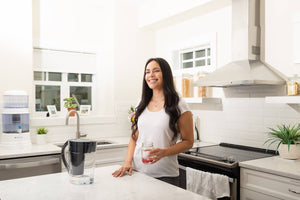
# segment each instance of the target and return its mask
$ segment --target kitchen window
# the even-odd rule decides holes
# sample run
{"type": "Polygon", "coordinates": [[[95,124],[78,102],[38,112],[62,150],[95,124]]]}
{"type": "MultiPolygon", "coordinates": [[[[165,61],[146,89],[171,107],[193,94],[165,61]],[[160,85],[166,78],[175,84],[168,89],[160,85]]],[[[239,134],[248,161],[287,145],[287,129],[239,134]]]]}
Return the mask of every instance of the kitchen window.
{"type": "Polygon", "coordinates": [[[57,110],[58,111],[62,111],[64,102],[63,99],[68,97],[75,96],[80,106],[81,105],[92,105],[93,78],[92,74],[75,73],[55,72],[38,71],[34,71],[35,100],[35,112],[47,112],[47,105],[55,105],[57,110]]]}
{"type": "Polygon", "coordinates": [[[210,45],[206,45],[208,46],[203,46],[191,49],[189,49],[182,51],[179,52],[180,56],[180,69],[184,71],[182,72],[191,72],[195,70],[200,71],[205,71],[210,69],[208,68],[212,68],[212,63],[211,58],[212,60],[211,53],[211,49],[210,45]]]}

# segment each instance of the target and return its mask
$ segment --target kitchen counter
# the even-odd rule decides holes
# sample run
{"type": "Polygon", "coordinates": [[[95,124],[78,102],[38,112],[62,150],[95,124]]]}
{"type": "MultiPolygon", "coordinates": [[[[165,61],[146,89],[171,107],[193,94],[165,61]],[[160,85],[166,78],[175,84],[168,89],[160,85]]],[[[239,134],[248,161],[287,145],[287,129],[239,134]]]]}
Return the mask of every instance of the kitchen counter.
{"type": "MultiPolygon", "coordinates": [[[[2,146],[0,143],[0,159],[14,158],[21,157],[34,156],[41,155],[56,154],[61,152],[61,148],[56,145],[59,144],[61,145],[65,142],[61,142],[59,143],[49,144],[40,145],[34,144],[26,146],[2,146]]],[[[99,141],[107,141],[113,143],[111,144],[105,145],[101,145],[97,146],[97,150],[100,149],[105,149],[123,147],[128,146],[129,140],[130,140],[130,136],[128,137],[110,137],[100,138],[94,139],[96,138],[91,138],[91,139],[99,141]]],[[[198,147],[215,145],[214,143],[195,141],[193,147],[198,147]]]]}
{"type": "Polygon", "coordinates": [[[277,175],[291,178],[295,179],[300,180],[300,159],[296,160],[291,160],[283,159],[278,156],[275,156],[271,157],[253,160],[241,162],[239,163],[240,167],[242,167],[255,170],[273,174],[277,175]]]}
{"type": "Polygon", "coordinates": [[[61,148],[57,147],[58,146],[51,144],[47,144],[43,145],[31,144],[33,145],[21,146],[1,146],[0,144],[0,159],[14,158],[21,157],[33,156],[40,155],[57,154],[61,152],[61,148]]]}
{"type": "MultiPolygon", "coordinates": [[[[61,153],[61,148],[57,146],[58,143],[51,144],[49,143],[47,144],[40,145],[36,144],[29,145],[19,146],[21,145],[16,146],[10,145],[12,146],[5,146],[0,144],[0,159],[14,158],[32,156],[42,155],[55,154],[61,153]]],[[[129,141],[129,137],[114,137],[110,138],[106,138],[94,139],[97,140],[111,141],[114,144],[106,145],[102,145],[98,148],[97,146],[97,149],[110,148],[115,148],[119,147],[128,146],[129,141]]],[[[62,144],[65,142],[62,142],[58,144],[62,144]]]]}
{"type": "Polygon", "coordinates": [[[121,178],[115,178],[110,174],[121,166],[117,165],[104,167],[98,168],[95,169],[95,180],[94,184],[88,185],[75,185],[70,183],[68,177],[68,173],[61,173],[31,177],[19,179],[15,179],[4,181],[0,181],[0,199],[7,200],[18,199],[45,200],[49,199],[79,200],[86,199],[90,200],[97,199],[122,200],[151,200],[155,199],[172,200],[180,200],[184,199],[193,200],[204,200],[208,198],[199,195],[182,189],[137,172],[133,172],[132,176],[125,176],[121,178]]]}

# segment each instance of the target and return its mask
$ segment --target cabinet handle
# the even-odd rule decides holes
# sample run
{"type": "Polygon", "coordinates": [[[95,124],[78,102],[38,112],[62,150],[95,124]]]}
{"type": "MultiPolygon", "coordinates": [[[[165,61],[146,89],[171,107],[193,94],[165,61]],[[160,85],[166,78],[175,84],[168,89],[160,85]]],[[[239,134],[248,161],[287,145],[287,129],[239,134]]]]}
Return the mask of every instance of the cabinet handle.
{"type": "Polygon", "coordinates": [[[298,192],[294,190],[289,188],[288,191],[296,194],[300,194],[300,192],[298,192]]]}

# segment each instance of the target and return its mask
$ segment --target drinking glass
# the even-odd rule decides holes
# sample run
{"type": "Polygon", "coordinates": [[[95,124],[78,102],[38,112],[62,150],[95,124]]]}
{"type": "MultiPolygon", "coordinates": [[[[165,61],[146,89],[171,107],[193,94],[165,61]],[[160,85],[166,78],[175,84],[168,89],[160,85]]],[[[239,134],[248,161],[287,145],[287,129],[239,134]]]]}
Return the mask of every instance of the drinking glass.
{"type": "Polygon", "coordinates": [[[142,145],[141,153],[142,155],[142,162],[145,164],[152,164],[150,163],[154,160],[152,158],[148,156],[150,150],[151,151],[154,147],[152,142],[143,142],[142,145]]]}

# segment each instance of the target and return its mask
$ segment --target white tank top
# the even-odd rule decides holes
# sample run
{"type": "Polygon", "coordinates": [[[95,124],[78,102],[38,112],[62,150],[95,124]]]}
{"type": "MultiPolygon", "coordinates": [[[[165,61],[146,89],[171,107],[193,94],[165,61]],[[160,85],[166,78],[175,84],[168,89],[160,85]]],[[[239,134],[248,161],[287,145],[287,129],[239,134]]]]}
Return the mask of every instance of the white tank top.
{"type": "MultiPolygon", "coordinates": [[[[147,106],[139,117],[138,122],[138,126],[139,134],[134,153],[133,162],[133,168],[138,171],[142,173],[146,174],[152,177],[174,177],[179,176],[179,170],[178,166],[177,155],[168,156],[163,158],[156,163],[148,165],[142,163],[141,152],[142,142],[149,141],[153,142],[154,148],[162,148],[169,147],[176,144],[177,138],[173,138],[174,134],[169,125],[170,116],[166,113],[164,108],[158,112],[154,112],[148,111],[147,106]]],[[[181,97],[179,103],[179,108],[182,114],[187,111],[191,111],[188,106],[181,97]]]]}

